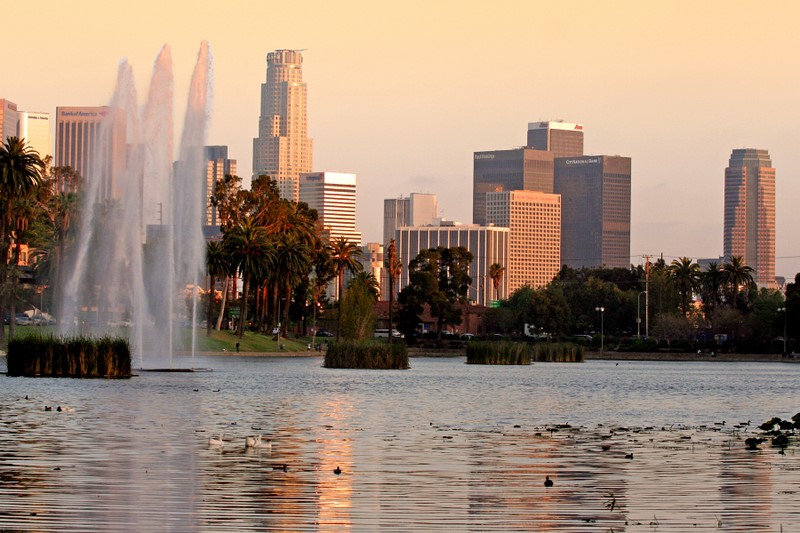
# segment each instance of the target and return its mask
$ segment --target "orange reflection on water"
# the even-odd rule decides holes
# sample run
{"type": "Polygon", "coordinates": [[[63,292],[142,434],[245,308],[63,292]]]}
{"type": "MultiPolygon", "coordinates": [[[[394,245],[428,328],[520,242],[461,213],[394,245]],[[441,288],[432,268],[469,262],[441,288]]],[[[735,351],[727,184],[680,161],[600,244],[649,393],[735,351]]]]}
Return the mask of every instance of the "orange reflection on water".
{"type": "Polygon", "coordinates": [[[316,438],[319,459],[317,473],[318,509],[318,519],[319,529],[323,531],[338,531],[352,527],[353,485],[353,456],[352,441],[349,436],[354,406],[345,396],[329,398],[320,404],[319,413],[322,423],[316,438]]]}

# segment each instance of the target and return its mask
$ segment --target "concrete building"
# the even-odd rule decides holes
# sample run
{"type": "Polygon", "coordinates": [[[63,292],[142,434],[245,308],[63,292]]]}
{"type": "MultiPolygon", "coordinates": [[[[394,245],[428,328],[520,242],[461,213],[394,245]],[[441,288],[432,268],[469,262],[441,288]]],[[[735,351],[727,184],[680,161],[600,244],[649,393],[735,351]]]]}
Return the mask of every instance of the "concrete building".
{"type": "Polygon", "coordinates": [[[18,137],[25,140],[26,144],[37,152],[42,160],[52,155],[52,139],[50,119],[50,113],[20,111],[18,114],[18,137]]]}
{"type": "Polygon", "coordinates": [[[767,150],[749,149],[734,149],[725,172],[723,254],[726,261],[735,256],[741,256],[746,264],[755,270],[754,280],[761,287],[775,288],[775,183],[776,173],[767,150]]]}
{"type": "Polygon", "coordinates": [[[412,193],[407,197],[401,197],[384,200],[384,210],[383,243],[386,247],[390,240],[395,237],[395,230],[400,227],[432,225],[438,217],[438,200],[436,194],[418,193],[412,193]]]}
{"type": "Polygon", "coordinates": [[[118,181],[122,178],[126,164],[127,153],[126,138],[126,117],[123,110],[104,106],[98,107],[56,107],[56,138],[54,158],[56,166],[69,166],[87,180],[100,179],[100,193],[103,198],[119,198],[121,194],[118,181]],[[103,151],[99,150],[100,142],[109,149],[103,151]]]}
{"type": "Polygon", "coordinates": [[[473,223],[482,225],[487,223],[485,207],[485,193],[514,190],[527,190],[553,193],[554,165],[554,157],[553,152],[537,150],[530,148],[517,148],[517,149],[475,152],[473,174],[474,183],[473,190],[473,223]]]}
{"type": "Polygon", "coordinates": [[[7,141],[8,137],[17,136],[18,130],[18,112],[16,104],[6,99],[0,99],[0,143],[5,144],[7,141]]]}
{"type": "Polygon", "coordinates": [[[561,195],[519,190],[487,193],[486,198],[487,219],[489,223],[510,229],[510,237],[508,262],[503,264],[507,272],[509,294],[526,285],[535,288],[543,287],[550,283],[561,269],[561,195]]]}
{"type": "Polygon", "coordinates": [[[579,157],[584,155],[584,136],[583,125],[558,121],[545,121],[528,123],[527,146],[534,149],[554,152],[554,157],[579,157]]]}
{"type": "Polygon", "coordinates": [[[310,208],[315,209],[318,213],[320,223],[324,229],[330,242],[344,236],[351,243],[361,246],[362,234],[356,230],[356,174],[332,172],[315,172],[300,174],[299,200],[307,203],[310,208]]]}
{"type": "Polygon", "coordinates": [[[555,192],[561,195],[561,263],[574,268],[589,267],[630,267],[631,183],[631,158],[618,156],[585,156],[570,158],[556,158],[555,163],[555,192]]]}
{"type": "Polygon", "coordinates": [[[221,223],[218,219],[216,208],[211,205],[210,200],[215,190],[216,182],[224,178],[225,175],[235,175],[237,172],[237,161],[228,158],[228,146],[205,146],[206,176],[203,193],[205,215],[204,220],[204,225],[213,226],[217,226],[221,223]]]}
{"type": "Polygon", "coordinates": [[[385,275],[384,260],[384,246],[380,243],[370,242],[361,246],[361,255],[358,259],[362,266],[362,272],[371,273],[379,283],[379,299],[387,299],[388,291],[388,276],[384,280],[385,275]]]}
{"type": "MultiPolygon", "coordinates": [[[[495,263],[508,266],[509,260],[510,229],[501,227],[470,225],[461,225],[450,221],[437,225],[418,227],[408,227],[398,228],[396,232],[396,244],[403,267],[398,285],[398,291],[407,286],[409,282],[408,264],[423,250],[434,248],[463,246],[473,254],[473,260],[469,268],[469,274],[473,281],[468,292],[468,299],[478,305],[489,305],[492,300],[507,298],[509,293],[507,277],[501,281],[499,294],[495,294],[489,274],[489,266],[495,263]]],[[[507,268],[505,276],[509,275],[507,268]]]]}
{"type": "Polygon", "coordinates": [[[308,138],[307,109],[307,89],[302,77],[302,53],[292,50],[278,50],[267,54],[267,64],[266,81],[261,87],[261,105],[258,137],[253,140],[253,177],[268,175],[276,181],[282,197],[294,201],[299,200],[299,174],[312,172],[312,160],[313,142],[308,138]]]}

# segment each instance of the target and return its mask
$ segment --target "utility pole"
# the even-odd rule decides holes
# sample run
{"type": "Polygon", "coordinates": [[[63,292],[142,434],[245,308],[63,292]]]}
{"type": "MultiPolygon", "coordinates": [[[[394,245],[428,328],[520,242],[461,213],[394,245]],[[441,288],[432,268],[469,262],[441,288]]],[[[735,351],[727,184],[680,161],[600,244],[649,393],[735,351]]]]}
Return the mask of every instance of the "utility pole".
{"type": "Polygon", "coordinates": [[[646,306],[645,313],[645,325],[646,323],[645,334],[646,338],[649,338],[649,288],[650,266],[650,261],[651,255],[644,255],[642,256],[645,260],[645,271],[646,275],[645,290],[645,297],[646,306]]]}

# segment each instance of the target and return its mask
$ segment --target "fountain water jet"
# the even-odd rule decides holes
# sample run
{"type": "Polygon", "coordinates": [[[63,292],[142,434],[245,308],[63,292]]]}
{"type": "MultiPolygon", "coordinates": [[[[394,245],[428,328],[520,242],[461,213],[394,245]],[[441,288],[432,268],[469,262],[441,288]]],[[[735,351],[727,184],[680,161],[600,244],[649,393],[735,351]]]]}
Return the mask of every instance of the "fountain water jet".
{"type": "Polygon", "coordinates": [[[178,161],[173,164],[173,79],[170,49],[165,44],[156,59],[146,104],[139,112],[133,72],[126,60],[120,64],[117,82],[107,113],[100,123],[92,168],[82,191],[81,221],[72,267],[61,294],[59,334],[108,334],[123,317],[131,317],[130,340],[141,366],[166,358],[172,367],[176,341],[174,320],[187,314],[192,333],[192,350],[194,354],[197,310],[196,288],[203,276],[205,247],[202,232],[203,214],[204,150],[212,96],[211,54],[207,43],[202,42],[191,81],[178,161]],[[127,155],[120,157],[119,140],[112,135],[116,121],[125,120],[127,155]],[[186,296],[191,296],[191,310],[181,309],[186,296]],[[114,167],[114,161],[125,161],[121,168],[114,167]]]}

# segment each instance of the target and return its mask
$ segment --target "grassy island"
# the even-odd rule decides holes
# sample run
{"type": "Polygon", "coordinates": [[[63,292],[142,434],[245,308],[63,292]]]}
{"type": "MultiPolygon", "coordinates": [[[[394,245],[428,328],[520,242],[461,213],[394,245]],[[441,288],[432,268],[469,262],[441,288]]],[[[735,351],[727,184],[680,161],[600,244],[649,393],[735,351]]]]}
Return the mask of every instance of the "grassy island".
{"type": "Polygon", "coordinates": [[[409,368],[408,352],[405,344],[401,342],[388,343],[381,341],[353,341],[345,340],[330,343],[324,358],[324,367],[329,368],[385,369],[405,369],[409,368]]]}
{"type": "Polygon", "coordinates": [[[8,376],[68,377],[89,378],[131,378],[131,352],[129,343],[126,339],[110,337],[93,338],[87,337],[57,337],[50,335],[31,335],[9,340],[7,358],[8,376]]]}

